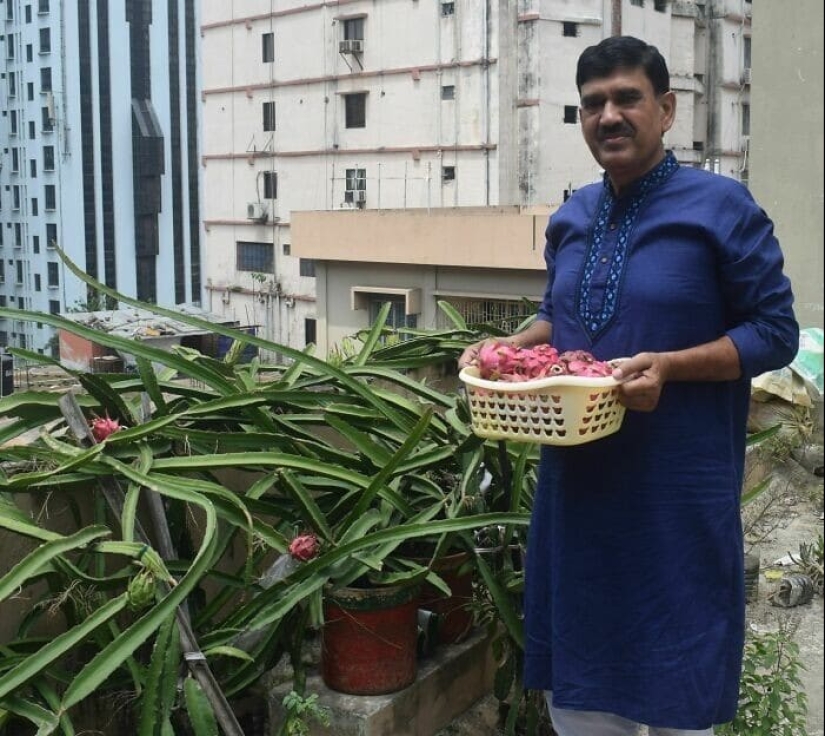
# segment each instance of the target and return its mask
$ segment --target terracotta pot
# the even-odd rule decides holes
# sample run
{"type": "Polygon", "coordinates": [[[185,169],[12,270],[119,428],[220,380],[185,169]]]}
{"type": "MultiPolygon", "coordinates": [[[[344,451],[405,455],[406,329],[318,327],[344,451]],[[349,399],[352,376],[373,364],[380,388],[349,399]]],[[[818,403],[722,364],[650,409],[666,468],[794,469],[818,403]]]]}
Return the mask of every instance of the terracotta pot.
{"type": "Polygon", "coordinates": [[[419,588],[415,586],[396,587],[379,586],[374,588],[344,588],[326,591],[324,603],[325,623],[322,630],[321,671],[323,681],[331,689],[348,694],[363,695],[376,695],[399,691],[413,683],[417,675],[417,648],[418,630],[417,617],[419,588]]]}

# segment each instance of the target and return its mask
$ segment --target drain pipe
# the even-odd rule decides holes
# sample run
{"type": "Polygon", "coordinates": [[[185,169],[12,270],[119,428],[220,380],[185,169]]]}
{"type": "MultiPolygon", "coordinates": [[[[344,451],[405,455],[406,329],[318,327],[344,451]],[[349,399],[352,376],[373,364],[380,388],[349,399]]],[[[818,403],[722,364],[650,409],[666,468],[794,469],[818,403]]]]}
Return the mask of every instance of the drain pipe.
{"type": "Polygon", "coordinates": [[[612,0],[611,16],[612,14],[611,23],[611,36],[619,36],[622,32],[622,0],[612,0]]]}

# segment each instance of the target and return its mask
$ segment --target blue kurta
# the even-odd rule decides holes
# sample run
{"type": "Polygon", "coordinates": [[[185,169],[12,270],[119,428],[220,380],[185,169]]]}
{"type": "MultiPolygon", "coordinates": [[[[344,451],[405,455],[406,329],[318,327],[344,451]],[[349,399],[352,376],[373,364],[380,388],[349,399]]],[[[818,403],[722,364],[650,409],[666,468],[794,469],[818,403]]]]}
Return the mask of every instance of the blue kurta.
{"type": "Polygon", "coordinates": [[[798,337],[789,282],[782,272],[782,256],[769,219],[742,185],[728,178],[678,165],[670,152],[661,164],[616,200],[607,181],[580,189],[552,216],[547,231],[548,288],[538,317],[553,323],[553,344],[560,350],[585,349],[604,360],[650,351],[675,351],[730,336],[739,351],[743,377],[735,382],[667,383],[654,413],[627,412],[619,433],[578,447],[543,447],[527,553],[525,686],[552,691],[556,707],[610,712],[658,727],[701,729],[733,719],[736,710],[744,633],[744,569],[740,501],[751,376],[788,364],[796,354],[798,337]]]}

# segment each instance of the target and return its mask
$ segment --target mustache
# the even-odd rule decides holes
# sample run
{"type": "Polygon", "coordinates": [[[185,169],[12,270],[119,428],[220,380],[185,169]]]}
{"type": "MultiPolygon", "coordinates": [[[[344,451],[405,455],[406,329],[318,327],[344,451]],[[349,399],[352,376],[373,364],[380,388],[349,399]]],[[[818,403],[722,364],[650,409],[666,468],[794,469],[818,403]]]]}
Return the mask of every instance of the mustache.
{"type": "Polygon", "coordinates": [[[612,126],[599,128],[598,136],[600,140],[604,140],[609,137],[617,136],[622,136],[631,137],[635,134],[635,130],[631,127],[625,124],[620,124],[612,126]]]}

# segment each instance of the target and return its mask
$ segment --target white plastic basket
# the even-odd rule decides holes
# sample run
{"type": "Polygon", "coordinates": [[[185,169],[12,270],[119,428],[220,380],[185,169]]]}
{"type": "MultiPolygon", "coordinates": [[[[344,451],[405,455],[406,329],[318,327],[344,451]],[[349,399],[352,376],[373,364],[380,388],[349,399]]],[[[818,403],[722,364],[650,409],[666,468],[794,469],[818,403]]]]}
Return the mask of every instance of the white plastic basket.
{"type": "Polygon", "coordinates": [[[478,378],[478,368],[469,365],[460,372],[459,377],[465,385],[471,414],[472,431],[478,436],[488,439],[498,439],[554,445],[578,445],[605,437],[618,431],[624,418],[625,408],[618,400],[618,382],[611,377],[579,377],[566,375],[521,382],[500,382],[478,378]]]}

